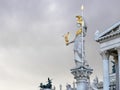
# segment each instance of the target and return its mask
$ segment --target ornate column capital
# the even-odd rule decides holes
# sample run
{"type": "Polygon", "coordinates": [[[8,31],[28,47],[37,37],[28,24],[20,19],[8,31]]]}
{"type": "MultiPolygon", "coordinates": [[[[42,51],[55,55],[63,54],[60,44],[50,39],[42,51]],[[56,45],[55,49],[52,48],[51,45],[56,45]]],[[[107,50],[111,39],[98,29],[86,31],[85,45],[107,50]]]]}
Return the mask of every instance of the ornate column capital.
{"type": "Polygon", "coordinates": [[[120,53],[120,47],[117,47],[116,49],[118,53],[119,55],[120,53]]]}
{"type": "Polygon", "coordinates": [[[103,90],[109,90],[109,60],[110,52],[108,51],[104,51],[100,53],[102,57],[103,63],[103,81],[104,79],[103,84],[103,90]]]}
{"type": "Polygon", "coordinates": [[[103,60],[109,60],[110,53],[108,52],[110,51],[102,51],[104,52],[100,52],[100,56],[101,55],[103,60]]]}
{"type": "Polygon", "coordinates": [[[118,63],[118,56],[113,56],[113,58],[115,61],[115,63],[118,63]]]}
{"type": "Polygon", "coordinates": [[[117,48],[113,48],[115,49],[110,50],[110,55],[113,56],[113,59],[117,64],[118,60],[118,53],[117,48]]]}

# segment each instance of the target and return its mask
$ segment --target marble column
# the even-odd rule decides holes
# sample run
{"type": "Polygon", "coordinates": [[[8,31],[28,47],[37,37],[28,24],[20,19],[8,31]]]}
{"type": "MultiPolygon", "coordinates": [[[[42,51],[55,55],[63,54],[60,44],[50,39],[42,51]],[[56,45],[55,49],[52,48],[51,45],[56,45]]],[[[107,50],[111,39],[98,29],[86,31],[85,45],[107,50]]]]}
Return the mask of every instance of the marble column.
{"type": "Polygon", "coordinates": [[[76,90],[89,90],[89,87],[90,83],[89,85],[90,81],[89,83],[90,75],[94,72],[92,71],[94,70],[89,67],[85,65],[84,65],[82,66],[81,66],[78,68],[71,69],[71,73],[73,74],[75,79],[76,79],[76,90]]]}
{"type": "Polygon", "coordinates": [[[101,54],[103,61],[103,90],[109,90],[109,86],[110,82],[109,77],[109,56],[110,56],[108,52],[109,51],[105,51],[101,53],[101,54]]]}
{"type": "Polygon", "coordinates": [[[77,86],[77,90],[89,90],[89,86],[87,81],[85,80],[81,80],[76,82],[77,86]]]}
{"type": "Polygon", "coordinates": [[[119,78],[119,88],[115,90],[120,90],[120,46],[118,49],[117,47],[118,55],[118,66],[119,76],[118,80],[119,78]]]}
{"type": "Polygon", "coordinates": [[[119,90],[119,80],[117,80],[119,77],[119,73],[118,60],[118,56],[113,56],[115,61],[115,67],[116,79],[116,90],[119,90]]]}

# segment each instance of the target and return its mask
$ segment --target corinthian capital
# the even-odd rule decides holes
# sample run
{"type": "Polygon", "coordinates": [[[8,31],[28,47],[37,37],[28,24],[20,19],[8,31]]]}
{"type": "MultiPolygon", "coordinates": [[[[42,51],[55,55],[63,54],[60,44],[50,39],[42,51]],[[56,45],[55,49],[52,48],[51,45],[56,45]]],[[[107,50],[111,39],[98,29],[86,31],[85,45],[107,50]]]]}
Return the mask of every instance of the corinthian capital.
{"type": "Polygon", "coordinates": [[[109,51],[104,51],[99,54],[101,55],[103,60],[108,60],[110,55],[109,51]]]}
{"type": "Polygon", "coordinates": [[[120,47],[117,47],[116,49],[119,55],[120,55],[120,47]]]}

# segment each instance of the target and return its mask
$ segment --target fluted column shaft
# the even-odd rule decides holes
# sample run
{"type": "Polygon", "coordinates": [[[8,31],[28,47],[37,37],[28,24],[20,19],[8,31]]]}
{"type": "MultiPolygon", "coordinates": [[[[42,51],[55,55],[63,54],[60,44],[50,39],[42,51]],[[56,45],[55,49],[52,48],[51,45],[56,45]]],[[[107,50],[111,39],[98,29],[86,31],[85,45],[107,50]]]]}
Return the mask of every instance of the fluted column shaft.
{"type": "Polygon", "coordinates": [[[119,90],[119,79],[118,81],[119,75],[119,70],[118,59],[118,55],[114,55],[116,56],[113,56],[115,61],[115,68],[116,80],[116,90],[119,90]]]}
{"type": "Polygon", "coordinates": [[[103,90],[109,90],[109,86],[110,82],[109,77],[109,53],[106,51],[102,52],[101,54],[103,61],[103,90]]]}
{"type": "Polygon", "coordinates": [[[120,90],[120,46],[118,49],[117,47],[118,55],[118,65],[119,77],[118,75],[119,79],[118,77],[119,82],[118,80],[119,85],[118,89],[115,90],[120,90]]]}

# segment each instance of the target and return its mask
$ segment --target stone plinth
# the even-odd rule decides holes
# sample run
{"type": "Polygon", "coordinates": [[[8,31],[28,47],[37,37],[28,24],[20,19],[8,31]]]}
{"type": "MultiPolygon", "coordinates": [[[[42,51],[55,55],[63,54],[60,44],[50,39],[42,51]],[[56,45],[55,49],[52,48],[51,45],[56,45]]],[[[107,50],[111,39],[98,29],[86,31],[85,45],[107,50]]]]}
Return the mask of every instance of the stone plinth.
{"type": "Polygon", "coordinates": [[[45,88],[47,89],[39,89],[42,90],[53,90],[51,89],[45,88]]]}
{"type": "Polygon", "coordinates": [[[77,89],[78,90],[89,90],[90,76],[92,74],[93,70],[94,69],[92,69],[87,65],[83,65],[78,68],[71,69],[71,73],[73,74],[75,79],[76,79],[77,89]]]}

